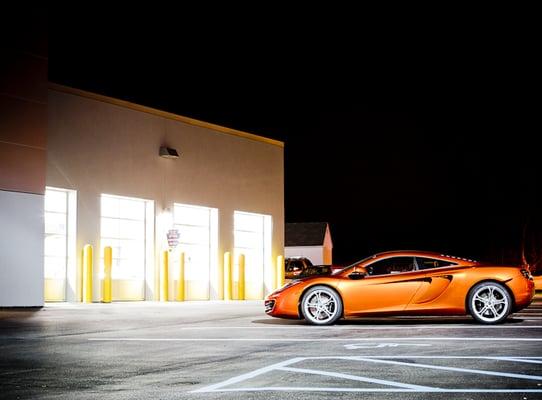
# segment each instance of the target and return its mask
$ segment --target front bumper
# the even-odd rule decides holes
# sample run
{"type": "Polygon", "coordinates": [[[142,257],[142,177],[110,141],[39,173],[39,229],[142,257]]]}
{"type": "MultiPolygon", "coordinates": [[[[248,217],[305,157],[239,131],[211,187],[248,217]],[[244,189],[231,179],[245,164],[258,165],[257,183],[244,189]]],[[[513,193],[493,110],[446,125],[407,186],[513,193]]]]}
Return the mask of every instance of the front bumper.
{"type": "Polygon", "coordinates": [[[270,295],[266,298],[264,302],[265,308],[265,312],[269,315],[273,317],[285,318],[298,319],[300,318],[299,314],[298,303],[299,294],[289,293],[284,292],[274,295],[270,295]]]}
{"type": "Polygon", "coordinates": [[[265,300],[264,304],[265,308],[265,312],[269,314],[272,313],[275,307],[275,303],[276,303],[274,299],[270,299],[272,300],[265,300]]]}

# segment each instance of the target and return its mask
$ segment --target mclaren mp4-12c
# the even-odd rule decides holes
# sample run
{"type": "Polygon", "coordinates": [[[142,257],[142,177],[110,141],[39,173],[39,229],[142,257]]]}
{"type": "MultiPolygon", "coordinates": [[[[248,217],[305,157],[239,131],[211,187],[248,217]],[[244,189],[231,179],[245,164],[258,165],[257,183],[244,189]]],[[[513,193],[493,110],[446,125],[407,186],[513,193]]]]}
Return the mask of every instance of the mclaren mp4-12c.
{"type": "Polygon", "coordinates": [[[330,274],[293,280],[269,295],[265,300],[265,312],[271,316],[285,318],[303,318],[309,323],[319,325],[329,325],[341,318],[396,315],[470,315],[479,323],[492,324],[504,321],[509,314],[524,308],[530,304],[534,295],[534,282],[529,270],[521,266],[506,266],[482,263],[467,259],[429,252],[415,251],[393,251],[374,255],[330,274]]]}

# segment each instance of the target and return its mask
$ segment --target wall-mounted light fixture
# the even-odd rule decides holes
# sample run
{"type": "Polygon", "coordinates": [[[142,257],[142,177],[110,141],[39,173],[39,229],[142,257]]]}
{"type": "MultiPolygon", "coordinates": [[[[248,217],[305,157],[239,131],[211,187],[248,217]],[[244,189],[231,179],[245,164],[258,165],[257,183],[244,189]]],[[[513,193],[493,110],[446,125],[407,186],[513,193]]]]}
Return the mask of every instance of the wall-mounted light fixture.
{"type": "Polygon", "coordinates": [[[159,151],[159,155],[164,158],[168,158],[173,159],[179,158],[179,155],[176,149],[164,146],[161,146],[159,151]]]}

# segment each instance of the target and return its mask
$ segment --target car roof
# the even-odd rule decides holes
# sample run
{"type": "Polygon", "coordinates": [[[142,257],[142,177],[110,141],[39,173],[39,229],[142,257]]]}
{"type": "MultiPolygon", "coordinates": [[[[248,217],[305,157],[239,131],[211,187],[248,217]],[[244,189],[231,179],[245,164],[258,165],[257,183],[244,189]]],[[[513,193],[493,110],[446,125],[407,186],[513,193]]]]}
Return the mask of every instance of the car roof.
{"type": "Polygon", "coordinates": [[[470,259],[448,255],[436,252],[415,250],[395,250],[391,251],[388,251],[375,254],[372,258],[383,258],[395,256],[400,256],[425,257],[434,258],[444,260],[456,261],[461,261],[475,264],[479,262],[471,259],[470,259]]]}

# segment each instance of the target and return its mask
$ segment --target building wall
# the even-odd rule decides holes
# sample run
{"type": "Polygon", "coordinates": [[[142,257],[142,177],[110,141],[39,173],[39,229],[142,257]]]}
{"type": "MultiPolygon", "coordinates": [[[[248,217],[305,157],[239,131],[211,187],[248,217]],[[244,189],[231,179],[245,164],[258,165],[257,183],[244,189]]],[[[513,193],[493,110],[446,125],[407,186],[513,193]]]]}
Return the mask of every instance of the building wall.
{"type": "Polygon", "coordinates": [[[12,192],[1,190],[0,195],[0,219],[1,223],[0,234],[0,305],[5,307],[16,306],[43,306],[43,195],[12,192]]]}
{"type": "Polygon", "coordinates": [[[332,253],[333,245],[330,232],[329,225],[327,225],[325,234],[324,238],[323,249],[323,264],[327,265],[331,265],[332,263],[332,253]]]}
{"type": "Polygon", "coordinates": [[[29,6],[15,11],[9,9],[5,18],[14,24],[3,24],[0,28],[2,36],[0,64],[0,306],[43,306],[43,196],[45,188],[46,134],[47,124],[47,33],[45,13],[29,6]],[[12,26],[17,26],[16,31],[8,31],[12,26]]]}
{"type": "Polygon", "coordinates": [[[290,246],[285,248],[285,257],[306,257],[315,265],[320,265],[324,264],[324,246],[290,246]]]}
{"type": "MultiPolygon", "coordinates": [[[[223,252],[233,250],[233,214],[235,210],[272,215],[273,224],[272,243],[272,259],[283,254],[284,238],[284,201],[283,146],[216,131],[212,129],[181,122],[170,118],[117,105],[52,88],[49,92],[49,122],[46,182],[48,186],[77,190],[77,240],[78,266],[81,262],[81,250],[85,244],[92,244],[98,253],[100,230],[100,194],[103,193],[154,200],[157,219],[156,236],[155,269],[159,264],[159,253],[166,245],[165,228],[160,223],[160,216],[172,210],[174,202],[219,208],[219,257],[218,268],[222,268],[223,252]],[[176,148],[181,157],[174,160],[159,157],[158,152],[161,145],[176,148]]],[[[211,271],[211,299],[218,296],[217,271],[211,271]]],[[[272,289],[273,271],[267,269],[265,283],[267,293],[272,289]]],[[[147,299],[157,299],[156,293],[149,293],[147,299]]],[[[93,297],[98,301],[98,291],[93,297]]],[[[99,272],[94,268],[96,279],[99,272]]]]}

